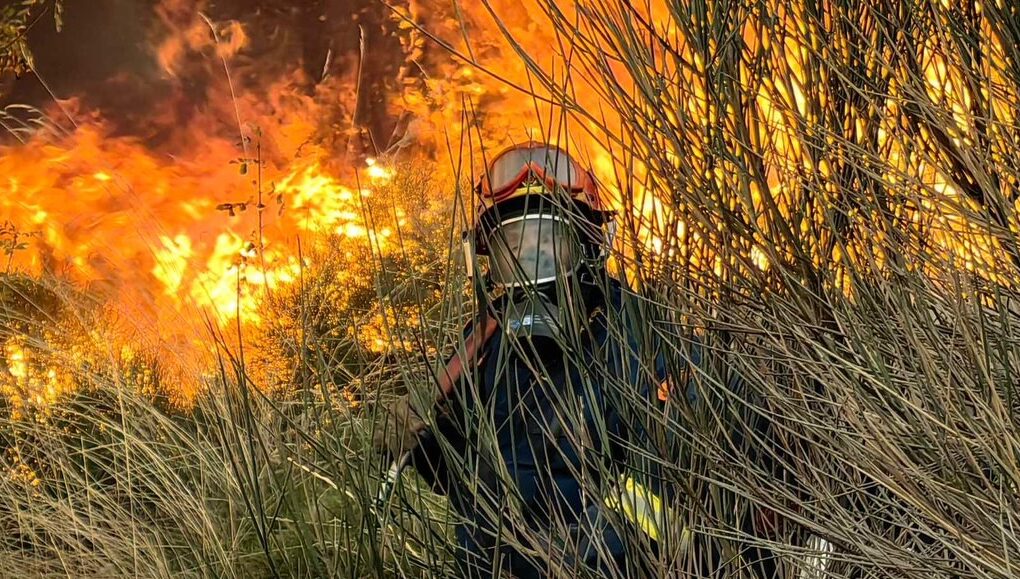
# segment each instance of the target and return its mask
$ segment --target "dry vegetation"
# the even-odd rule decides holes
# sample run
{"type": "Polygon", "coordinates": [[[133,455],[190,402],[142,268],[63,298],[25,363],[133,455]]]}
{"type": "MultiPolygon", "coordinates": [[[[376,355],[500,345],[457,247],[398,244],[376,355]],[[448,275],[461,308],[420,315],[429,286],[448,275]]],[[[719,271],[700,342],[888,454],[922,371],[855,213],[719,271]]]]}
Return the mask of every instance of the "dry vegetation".
{"type": "MultiPolygon", "coordinates": [[[[633,469],[660,472],[673,504],[660,546],[654,552],[635,535],[633,551],[661,576],[742,577],[751,573],[749,544],[781,553],[784,576],[795,576],[821,537],[827,543],[825,577],[1013,577],[1019,554],[1017,490],[1019,485],[1017,284],[1020,280],[1017,150],[1020,137],[1020,9],[1006,1],[971,2],[799,0],[670,3],[653,14],[626,1],[594,0],[569,13],[544,0],[536,17],[555,30],[573,67],[546,69],[508,29],[540,90],[571,110],[577,122],[612,149],[623,204],[621,267],[644,298],[632,300],[641,340],[665,354],[676,383],[696,383],[698,404],[674,399],[663,413],[617,385],[618,402],[650,435],[632,443],[633,469]],[[761,512],[772,513],[772,532],[751,521],[761,512]]],[[[367,450],[378,399],[426,382],[426,364],[452,348],[473,306],[456,260],[448,258],[449,220],[411,223],[403,250],[383,259],[368,246],[363,263],[375,282],[353,288],[327,248],[299,284],[262,301],[274,321],[257,336],[218,341],[219,367],[201,380],[207,388],[186,412],[163,399],[158,365],[141,355],[112,354],[93,320],[99,307],[54,281],[4,273],[0,279],[0,339],[25,350],[26,366],[5,368],[0,409],[0,570],[13,576],[178,577],[441,575],[451,547],[444,502],[420,489],[410,474],[386,510],[374,504],[383,464],[367,450]],[[77,386],[37,409],[18,392],[34,379],[45,389],[51,368],[77,386]],[[358,326],[375,318],[381,333],[367,337],[358,326]]],[[[410,200],[422,190],[421,174],[407,168],[396,182],[410,200]]],[[[538,536],[523,536],[540,560],[555,557],[538,536]]]]}

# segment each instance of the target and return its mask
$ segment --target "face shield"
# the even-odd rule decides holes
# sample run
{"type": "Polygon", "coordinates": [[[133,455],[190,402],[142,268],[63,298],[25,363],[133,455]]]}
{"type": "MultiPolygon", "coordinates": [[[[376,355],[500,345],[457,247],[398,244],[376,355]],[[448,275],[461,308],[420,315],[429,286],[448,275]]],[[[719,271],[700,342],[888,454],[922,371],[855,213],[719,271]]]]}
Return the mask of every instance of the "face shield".
{"type": "Polygon", "coordinates": [[[489,252],[489,279],[494,286],[506,289],[542,286],[574,274],[582,266],[583,252],[579,239],[567,219],[547,213],[518,215],[499,221],[484,238],[489,252]]]}
{"type": "MultiPolygon", "coordinates": [[[[605,227],[595,223],[573,204],[563,204],[549,195],[530,195],[518,202],[498,205],[485,214],[475,232],[474,241],[478,243],[487,259],[487,281],[490,289],[497,294],[502,325],[507,332],[518,337],[543,338],[551,344],[564,338],[564,331],[580,318],[575,310],[584,303],[576,290],[606,257],[608,241],[605,227]]],[[[466,255],[473,256],[473,248],[466,246],[466,255]]]]}

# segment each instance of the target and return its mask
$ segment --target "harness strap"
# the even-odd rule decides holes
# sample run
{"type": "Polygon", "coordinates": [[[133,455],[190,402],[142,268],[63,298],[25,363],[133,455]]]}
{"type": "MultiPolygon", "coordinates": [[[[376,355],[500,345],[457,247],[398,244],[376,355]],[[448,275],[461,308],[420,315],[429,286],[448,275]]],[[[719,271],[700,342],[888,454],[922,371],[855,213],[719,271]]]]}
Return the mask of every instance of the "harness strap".
{"type": "Polygon", "coordinates": [[[480,361],[477,355],[493,336],[498,326],[498,322],[493,316],[486,316],[484,322],[480,324],[481,327],[472,332],[466,339],[463,352],[456,352],[437,379],[440,391],[437,397],[437,402],[441,402],[452,395],[464,372],[465,366],[476,366],[480,361]]]}

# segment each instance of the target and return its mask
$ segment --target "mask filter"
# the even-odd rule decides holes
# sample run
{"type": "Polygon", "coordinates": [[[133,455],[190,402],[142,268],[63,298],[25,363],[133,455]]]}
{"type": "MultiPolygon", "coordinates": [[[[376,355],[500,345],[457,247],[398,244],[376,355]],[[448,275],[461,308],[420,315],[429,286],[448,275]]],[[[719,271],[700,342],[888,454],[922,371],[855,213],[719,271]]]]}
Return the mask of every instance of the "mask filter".
{"type": "Polygon", "coordinates": [[[537,348],[541,343],[541,349],[552,349],[563,336],[563,322],[560,308],[542,292],[535,292],[531,295],[515,295],[507,301],[503,313],[504,319],[502,325],[507,333],[514,336],[531,340],[537,348]]]}

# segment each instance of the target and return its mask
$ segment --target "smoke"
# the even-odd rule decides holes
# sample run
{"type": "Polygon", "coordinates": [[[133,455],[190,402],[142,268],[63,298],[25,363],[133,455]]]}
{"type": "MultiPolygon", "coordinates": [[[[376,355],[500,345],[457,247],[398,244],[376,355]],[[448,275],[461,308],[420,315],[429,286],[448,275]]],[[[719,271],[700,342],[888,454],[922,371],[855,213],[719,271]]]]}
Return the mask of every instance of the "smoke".
{"type": "MultiPolygon", "coordinates": [[[[173,133],[183,125],[199,122],[216,136],[236,137],[237,127],[222,59],[228,62],[235,95],[260,101],[282,90],[322,101],[319,140],[337,146],[353,140],[352,148],[361,155],[376,155],[400,139],[407,117],[399,105],[405,92],[417,81],[409,76],[419,70],[406,62],[412,48],[407,27],[401,27],[389,8],[375,0],[292,2],[231,0],[211,4],[203,0],[100,0],[67,3],[62,31],[40,24],[29,33],[38,75],[25,75],[0,92],[0,107],[17,102],[46,110],[58,121],[69,122],[55,107],[54,99],[75,99],[82,104],[78,109],[103,118],[115,133],[137,137],[154,147],[176,143],[173,133]],[[347,133],[342,143],[335,134],[347,133]]],[[[266,110],[252,110],[251,122],[260,122],[266,110]]]]}

